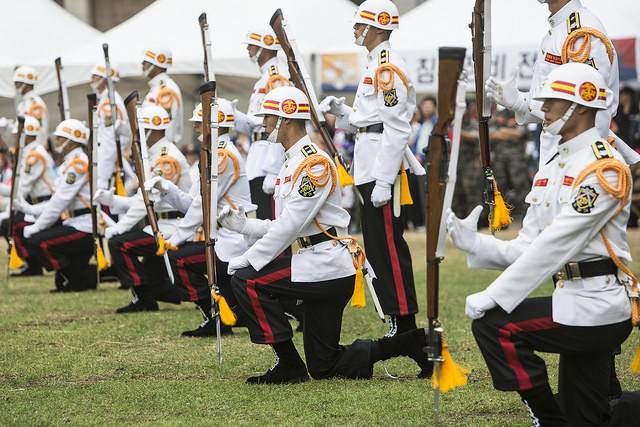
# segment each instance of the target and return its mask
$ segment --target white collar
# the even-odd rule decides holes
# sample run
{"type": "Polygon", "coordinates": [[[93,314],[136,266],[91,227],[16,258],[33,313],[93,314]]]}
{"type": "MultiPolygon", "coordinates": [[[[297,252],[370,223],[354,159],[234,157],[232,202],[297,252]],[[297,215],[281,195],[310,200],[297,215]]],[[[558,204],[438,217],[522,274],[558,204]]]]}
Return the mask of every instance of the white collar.
{"type": "Polygon", "coordinates": [[[148,82],[148,86],[150,87],[154,87],[160,84],[160,81],[169,79],[169,75],[165,72],[161,72],[150,80],[148,82]]]}
{"type": "Polygon", "coordinates": [[[368,53],[367,58],[369,62],[376,60],[377,60],[378,55],[382,50],[387,49],[387,50],[391,48],[390,42],[387,40],[377,45],[373,50],[368,53]]]}
{"type": "Polygon", "coordinates": [[[270,59],[261,66],[260,65],[260,70],[262,74],[263,74],[267,73],[270,67],[273,66],[278,66],[279,62],[277,56],[270,59]]]}
{"type": "Polygon", "coordinates": [[[84,153],[84,150],[81,148],[83,147],[77,147],[75,148],[64,156],[64,160],[65,162],[72,159],[76,157],[80,154],[84,153]]]}
{"type": "Polygon", "coordinates": [[[287,150],[285,152],[285,156],[287,160],[291,159],[292,157],[296,155],[296,153],[300,152],[301,148],[305,145],[311,144],[312,142],[309,136],[310,135],[305,135],[291,147],[287,150]]]}
{"type": "Polygon", "coordinates": [[[573,13],[579,9],[583,7],[583,6],[580,0],[572,0],[564,6],[558,11],[554,14],[549,17],[548,20],[550,27],[553,28],[559,25],[564,23],[569,17],[573,13]]]}
{"type": "Polygon", "coordinates": [[[570,140],[559,145],[558,150],[561,158],[567,158],[580,151],[590,146],[594,143],[602,139],[596,127],[594,127],[578,135],[570,140]]]}

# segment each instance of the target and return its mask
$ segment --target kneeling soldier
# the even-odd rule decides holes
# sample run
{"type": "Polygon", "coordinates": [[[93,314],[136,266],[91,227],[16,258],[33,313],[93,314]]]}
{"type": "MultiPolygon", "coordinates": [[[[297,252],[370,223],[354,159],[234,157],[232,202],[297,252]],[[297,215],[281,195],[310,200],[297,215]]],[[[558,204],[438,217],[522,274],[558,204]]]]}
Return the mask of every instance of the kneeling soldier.
{"type": "Polygon", "coordinates": [[[614,96],[597,70],[585,64],[569,63],[552,70],[535,98],[543,103],[546,132],[561,136],[558,151],[538,172],[526,201],[529,205],[520,234],[513,241],[503,241],[476,232],[479,207],[464,221],[449,213],[447,223],[454,244],[468,253],[469,266],[479,268],[507,269],[485,290],[467,297],[466,313],[473,320],[472,329],[490,371],[495,388],[505,391],[518,391],[534,419],[534,425],[551,426],[607,426],[609,414],[608,394],[612,352],[626,339],[632,329],[630,304],[625,287],[637,287],[637,281],[627,266],[631,259],[626,230],[630,207],[631,175],[620,154],[601,138],[595,123],[597,112],[606,109],[614,96]],[[545,364],[535,351],[560,354],[559,383],[559,402],[555,400],[550,388],[545,364]],[[556,286],[552,297],[526,298],[551,275],[556,286]]]}

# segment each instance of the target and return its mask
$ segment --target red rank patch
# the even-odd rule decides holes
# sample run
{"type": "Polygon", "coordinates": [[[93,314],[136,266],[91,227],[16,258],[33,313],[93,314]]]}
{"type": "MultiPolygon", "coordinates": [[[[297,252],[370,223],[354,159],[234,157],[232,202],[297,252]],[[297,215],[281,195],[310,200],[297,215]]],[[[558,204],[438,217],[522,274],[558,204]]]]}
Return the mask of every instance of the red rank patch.
{"type": "Polygon", "coordinates": [[[557,65],[562,65],[562,60],[561,56],[555,55],[549,52],[545,55],[545,61],[552,64],[557,65]]]}
{"type": "Polygon", "coordinates": [[[364,77],[363,84],[372,85],[373,83],[373,81],[371,77],[364,77]]]}
{"type": "Polygon", "coordinates": [[[534,187],[546,187],[548,183],[548,179],[546,178],[542,179],[535,180],[534,187]]]}
{"type": "Polygon", "coordinates": [[[285,184],[289,182],[291,182],[292,177],[291,175],[286,177],[285,176],[284,182],[285,184]]]}
{"type": "Polygon", "coordinates": [[[564,176],[563,185],[565,186],[569,186],[573,185],[574,179],[576,178],[569,176],[564,176]]]}

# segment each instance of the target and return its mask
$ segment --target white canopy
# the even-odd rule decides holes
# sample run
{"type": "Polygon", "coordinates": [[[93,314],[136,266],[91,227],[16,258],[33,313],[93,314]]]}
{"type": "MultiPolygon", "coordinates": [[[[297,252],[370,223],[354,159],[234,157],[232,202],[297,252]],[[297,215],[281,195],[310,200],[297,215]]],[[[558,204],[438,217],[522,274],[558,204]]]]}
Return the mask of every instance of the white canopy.
{"type": "Polygon", "coordinates": [[[14,91],[12,80],[14,70],[16,66],[42,64],[49,68],[38,67],[40,86],[52,87],[55,83],[55,74],[53,70],[53,62],[58,52],[67,47],[77,44],[79,40],[85,41],[96,40],[101,33],[72,15],[51,0],[22,0],[18,1],[3,1],[0,17],[0,72],[0,96],[13,97],[14,91]]]}
{"type": "MultiPolygon", "coordinates": [[[[235,0],[231,1],[215,0],[157,0],[132,18],[108,31],[99,38],[83,43],[66,44],[66,49],[62,50],[58,47],[65,65],[66,80],[71,85],[88,81],[91,67],[97,63],[103,63],[101,42],[109,43],[112,63],[124,77],[141,74],[142,53],[145,48],[166,46],[172,50],[173,65],[169,72],[175,74],[201,74],[203,57],[198,18],[201,12],[206,12],[211,30],[215,73],[223,75],[253,77],[258,75],[257,67],[248,60],[246,49],[242,42],[248,31],[268,27],[270,18],[277,8],[281,8],[289,26],[297,39],[298,45],[302,52],[307,54],[331,50],[353,42],[351,24],[356,8],[349,0],[340,0],[235,0]]],[[[52,86],[37,88],[41,92],[53,90],[52,86]]]]}

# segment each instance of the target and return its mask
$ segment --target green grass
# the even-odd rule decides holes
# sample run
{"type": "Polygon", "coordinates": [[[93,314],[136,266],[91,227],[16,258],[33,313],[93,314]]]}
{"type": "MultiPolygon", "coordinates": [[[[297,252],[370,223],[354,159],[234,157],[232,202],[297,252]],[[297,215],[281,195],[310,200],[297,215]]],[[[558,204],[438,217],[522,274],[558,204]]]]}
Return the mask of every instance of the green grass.
{"type": "MultiPolygon", "coordinates": [[[[191,304],[162,305],[160,312],[128,315],[114,315],[114,309],[128,302],[130,294],[116,289],[116,284],[104,284],[98,291],[78,294],[50,294],[52,275],[37,280],[15,279],[0,288],[0,425],[113,425],[117,424],[274,425],[432,425],[432,392],[428,381],[414,379],[418,369],[412,361],[397,359],[388,363],[389,370],[401,376],[399,380],[386,379],[381,364],[375,366],[375,379],[366,381],[336,380],[311,382],[293,386],[248,386],[243,383],[246,376],[263,371],[272,364],[272,353],[268,348],[251,344],[245,329],[223,341],[225,359],[221,371],[215,363],[214,340],[183,339],[180,331],[197,326],[201,317],[191,304]]],[[[487,286],[498,273],[467,270],[463,254],[450,248],[442,267],[441,290],[441,317],[453,356],[458,362],[472,370],[467,387],[442,395],[442,424],[449,426],[525,426],[528,418],[515,393],[504,393],[493,390],[488,372],[470,331],[470,322],[464,315],[464,297],[487,286]]],[[[348,343],[359,337],[380,337],[385,331],[385,326],[377,320],[371,304],[364,310],[348,308],[345,313],[342,341],[348,343]]],[[[421,305],[424,311],[424,235],[407,235],[413,250],[415,271],[421,305]]],[[[633,343],[639,339],[635,331],[617,362],[624,389],[639,388],[639,379],[628,372],[633,343]]],[[[545,355],[553,385],[555,381],[557,357],[545,355]]],[[[636,259],[640,258],[640,234],[633,232],[630,236],[636,259]]],[[[296,333],[295,344],[302,350],[301,335],[296,333]]],[[[547,284],[537,294],[550,293],[551,285],[547,284]]],[[[423,310],[419,318],[424,325],[423,310]]]]}

